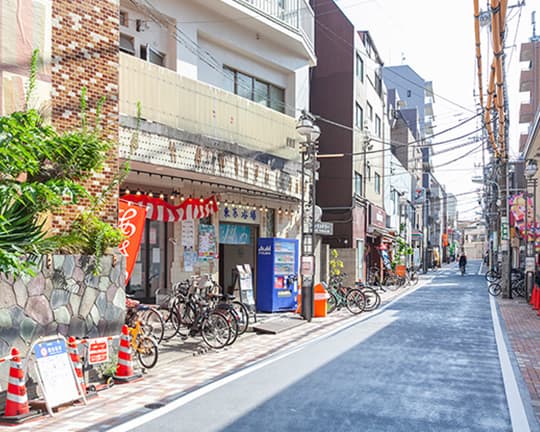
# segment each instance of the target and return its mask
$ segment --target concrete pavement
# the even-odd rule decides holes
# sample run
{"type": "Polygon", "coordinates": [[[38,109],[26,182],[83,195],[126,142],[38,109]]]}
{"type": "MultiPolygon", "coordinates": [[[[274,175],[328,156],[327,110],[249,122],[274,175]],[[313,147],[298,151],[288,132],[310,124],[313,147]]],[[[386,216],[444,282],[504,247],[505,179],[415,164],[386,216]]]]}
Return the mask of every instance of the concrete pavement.
{"type": "MultiPolygon", "coordinates": [[[[233,346],[221,351],[210,351],[195,355],[202,345],[192,341],[185,343],[175,341],[162,347],[158,366],[149,372],[141,382],[115,386],[100,393],[98,397],[90,400],[87,406],[69,407],[52,417],[43,417],[38,420],[15,427],[9,427],[14,431],[104,431],[142,414],[147,413],[182,396],[280,351],[289,349],[336,330],[359,319],[368,319],[371,314],[363,314],[358,317],[351,316],[345,309],[326,318],[317,319],[277,335],[260,335],[249,333],[240,338],[233,346]]],[[[540,415],[540,318],[524,301],[499,299],[498,303],[510,346],[515,352],[515,357],[523,378],[517,377],[526,384],[536,415],[540,415]]],[[[406,295],[410,290],[393,292],[386,292],[383,301],[387,303],[395,297],[406,295]]],[[[421,284],[425,284],[442,270],[421,276],[421,284]]],[[[453,269],[455,263],[441,269],[453,269]]],[[[485,289],[487,295],[487,288],[479,285],[478,289],[485,289]]]]}

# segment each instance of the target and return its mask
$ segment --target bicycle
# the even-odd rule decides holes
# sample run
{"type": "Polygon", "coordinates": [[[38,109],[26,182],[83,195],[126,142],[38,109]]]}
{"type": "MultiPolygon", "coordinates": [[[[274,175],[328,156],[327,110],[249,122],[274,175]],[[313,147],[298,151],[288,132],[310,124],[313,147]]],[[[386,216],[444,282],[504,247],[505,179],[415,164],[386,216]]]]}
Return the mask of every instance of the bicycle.
{"type": "Polygon", "coordinates": [[[133,352],[136,353],[139,364],[146,369],[150,369],[154,367],[158,360],[158,345],[155,339],[145,333],[145,328],[139,316],[139,311],[138,307],[140,303],[138,301],[130,299],[126,299],[126,304],[127,310],[125,323],[128,325],[128,331],[130,338],[130,345],[133,352]]]}
{"type": "Polygon", "coordinates": [[[360,289],[344,287],[341,283],[343,277],[332,277],[330,285],[324,283],[326,289],[329,295],[327,302],[327,313],[331,313],[337,309],[338,310],[345,306],[352,314],[358,314],[364,311],[366,304],[366,298],[360,289]]]}
{"type": "Polygon", "coordinates": [[[501,294],[502,290],[500,283],[497,279],[489,284],[488,289],[489,294],[493,296],[498,296],[501,294]]]}

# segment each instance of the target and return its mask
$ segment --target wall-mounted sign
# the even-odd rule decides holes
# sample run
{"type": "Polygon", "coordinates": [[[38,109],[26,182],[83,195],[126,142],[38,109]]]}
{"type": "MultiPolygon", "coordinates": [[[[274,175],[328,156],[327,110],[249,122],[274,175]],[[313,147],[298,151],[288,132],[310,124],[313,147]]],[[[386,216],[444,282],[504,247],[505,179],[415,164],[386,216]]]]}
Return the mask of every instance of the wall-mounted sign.
{"type": "Polygon", "coordinates": [[[381,208],[374,205],[370,205],[370,223],[374,226],[380,227],[381,228],[385,228],[386,226],[386,212],[381,208]]]}
{"type": "Polygon", "coordinates": [[[333,223],[329,222],[316,222],[314,228],[315,234],[322,235],[333,235],[333,223]]]}
{"type": "Polygon", "coordinates": [[[232,224],[219,224],[219,244],[243,245],[247,245],[251,244],[251,230],[250,226],[246,225],[232,224]]]}

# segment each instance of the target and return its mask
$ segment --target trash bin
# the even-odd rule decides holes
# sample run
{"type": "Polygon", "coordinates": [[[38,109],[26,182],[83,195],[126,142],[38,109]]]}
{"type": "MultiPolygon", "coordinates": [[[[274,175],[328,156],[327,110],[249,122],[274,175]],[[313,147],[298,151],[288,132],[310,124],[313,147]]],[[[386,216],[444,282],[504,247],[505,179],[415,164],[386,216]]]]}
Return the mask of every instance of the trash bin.
{"type": "Polygon", "coordinates": [[[327,304],[328,294],[323,284],[319,283],[314,286],[314,312],[313,317],[327,317],[327,304]]]}

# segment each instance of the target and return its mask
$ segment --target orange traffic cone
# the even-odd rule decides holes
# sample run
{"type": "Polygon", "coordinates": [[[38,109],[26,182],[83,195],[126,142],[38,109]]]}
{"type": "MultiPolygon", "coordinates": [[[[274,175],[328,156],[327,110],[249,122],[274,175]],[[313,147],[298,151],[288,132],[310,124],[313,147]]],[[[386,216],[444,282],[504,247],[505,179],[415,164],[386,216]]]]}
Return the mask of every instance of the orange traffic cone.
{"type": "Polygon", "coordinates": [[[143,376],[139,374],[135,374],[133,369],[131,349],[127,325],[123,325],[122,330],[118,355],[118,363],[114,377],[115,382],[122,383],[130,382],[143,376]]]}
{"type": "Polygon", "coordinates": [[[84,378],[82,366],[81,359],[78,352],[76,339],[73,337],[68,337],[68,352],[81,388],[84,394],[86,394],[86,386],[84,378]]]}
{"type": "Polygon", "coordinates": [[[540,307],[540,291],[536,285],[533,286],[532,299],[532,303],[533,309],[539,309],[540,307]]]}
{"type": "Polygon", "coordinates": [[[1,422],[14,423],[19,423],[25,420],[35,417],[41,413],[34,411],[30,411],[25,384],[24,371],[23,369],[19,350],[14,347],[11,352],[12,359],[11,359],[4,415],[0,419],[1,422]]]}

